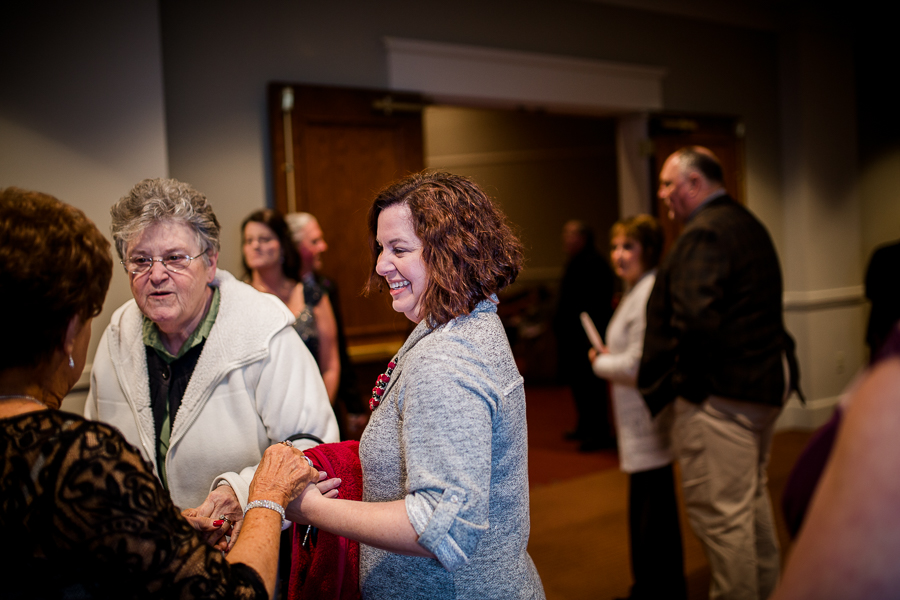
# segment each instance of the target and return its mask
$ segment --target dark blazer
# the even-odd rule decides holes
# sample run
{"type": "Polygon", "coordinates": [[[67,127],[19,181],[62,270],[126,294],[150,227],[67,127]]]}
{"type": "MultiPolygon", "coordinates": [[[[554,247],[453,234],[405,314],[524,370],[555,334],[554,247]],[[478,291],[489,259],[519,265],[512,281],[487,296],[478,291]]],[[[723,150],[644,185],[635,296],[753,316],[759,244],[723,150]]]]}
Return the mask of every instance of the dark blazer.
{"type": "Polygon", "coordinates": [[[870,363],[876,358],[879,350],[891,332],[894,325],[900,318],[900,241],[877,248],[870,259],[865,278],[865,295],[871,302],[871,309],[867,328],[866,341],[870,348],[870,363]]]}
{"type": "Polygon", "coordinates": [[[567,264],[559,288],[557,310],[552,324],[556,335],[559,372],[564,381],[570,382],[580,374],[594,379],[593,371],[587,356],[591,346],[580,320],[580,312],[587,312],[603,336],[613,312],[612,299],[614,288],[614,275],[608,263],[593,246],[586,246],[583,250],[571,258],[567,264]]]}
{"type": "Polygon", "coordinates": [[[794,342],[784,328],[782,310],[782,278],[776,251],[766,229],[748,210],[727,196],[721,196],[700,207],[691,218],[660,267],[648,304],[647,325],[637,385],[654,415],[679,396],[698,404],[711,394],[748,402],[781,406],[785,388],[782,353],[786,353],[790,367],[792,389],[797,385],[794,342]]]}

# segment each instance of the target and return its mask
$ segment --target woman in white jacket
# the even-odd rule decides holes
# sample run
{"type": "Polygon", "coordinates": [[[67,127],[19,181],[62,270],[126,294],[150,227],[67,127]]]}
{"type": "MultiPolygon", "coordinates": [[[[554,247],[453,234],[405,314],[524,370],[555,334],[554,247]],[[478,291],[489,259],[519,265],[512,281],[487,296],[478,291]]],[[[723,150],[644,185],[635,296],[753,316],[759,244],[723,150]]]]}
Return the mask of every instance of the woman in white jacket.
{"type": "Polygon", "coordinates": [[[653,286],[662,248],[663,234],[657,221],[649,215],[640,215],[616,223],[611,230],[611,259],[615,274],[623,280],[625,292],[607,328],[606,347],[590,350],[590,358],[596,375],[611,382],[621,470],[629,474],[629,527],[634,584],[630,596],[632,600],[647,598],[668,598],[681,599],[686,597],[682,547],[672,465],[673,459],[670,442],[671,410],[667,409],[653,419],[636,386],[646,324],[646,306],[653,286]]]}
{"type": "MultiPolygon", "coordinates": [[[[239,530],[253,473],[268,445],[298,434],[309,434],[329,443],[338,441],[338,427],[314,359],[291,327],[295,316],[277,297],[258,292],[217,267],[220,227],[207,198],[189,185],[172,179],[147,179],[138,184],[111,209],[113,238],[134,297],[115,312],[98,346],[84,416],[114,425],[148,460],[176,506],[189,511],[188,515],[218,518],[233,541],[239,530]]],[[[314,442],[297,442],[302,449],[314,442]]]]}

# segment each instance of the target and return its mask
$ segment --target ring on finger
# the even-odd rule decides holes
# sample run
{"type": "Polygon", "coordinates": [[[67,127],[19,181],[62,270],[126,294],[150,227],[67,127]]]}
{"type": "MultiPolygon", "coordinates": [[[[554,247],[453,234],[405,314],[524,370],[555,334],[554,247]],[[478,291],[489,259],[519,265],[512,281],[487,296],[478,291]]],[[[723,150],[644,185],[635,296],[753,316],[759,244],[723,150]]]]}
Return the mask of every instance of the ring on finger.
{"type": "Polygon", "coordinates": [[[280,442],[279,443],[284,445],[288,447],[293,447],[293,445],[291,441],[289,440],[284,440],[280,442]]]}
{"type": "Polygon", "coordinates": [[[219,519],[214,521],[213,524],[214,527],[221,527],[227,523],[229,527],[233,526],[233,522],[224,514],[219,516],[219,519]]]}

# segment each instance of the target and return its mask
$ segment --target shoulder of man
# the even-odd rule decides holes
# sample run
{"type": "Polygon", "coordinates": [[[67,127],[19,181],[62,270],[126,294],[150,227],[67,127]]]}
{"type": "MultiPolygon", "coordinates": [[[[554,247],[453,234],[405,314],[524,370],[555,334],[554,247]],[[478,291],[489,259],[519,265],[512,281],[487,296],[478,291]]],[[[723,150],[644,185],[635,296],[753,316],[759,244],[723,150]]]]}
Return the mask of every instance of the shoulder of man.
{"type": "Polygon", "coordinates": [[[693,219],[686,225],[681,237],[689,239],[691,235],[707,235],[752,253],[774,251],[774,245],[768,230],[762,222],[747,208],[727,195],[713,200],[699,210],[693,219]]]}

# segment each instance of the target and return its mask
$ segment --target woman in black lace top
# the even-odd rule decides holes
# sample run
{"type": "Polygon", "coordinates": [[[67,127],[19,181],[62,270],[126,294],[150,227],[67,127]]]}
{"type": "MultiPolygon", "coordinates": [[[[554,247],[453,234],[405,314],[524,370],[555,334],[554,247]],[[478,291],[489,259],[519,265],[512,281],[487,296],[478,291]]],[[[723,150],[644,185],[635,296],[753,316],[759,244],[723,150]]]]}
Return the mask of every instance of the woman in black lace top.
{"type": "Polygon", "coordinates": [[[112,264],[108,243],[82,212],[44,194],[10,188],[0,191],[0,290],[7,308],[6,331],[0,352],[0,562],[3,566],[3,598],[269,598],[274,588],[282,507],[298,495],[316,474],[299,450],[278,443],[267,450],[250,488],[250,508],[269,508],[247,512],[240,538],[227,557],[209,544],[221,543],[231,524],[198,517],[189,522],[179,514],[142,456],[114,428],[55,410],[80,376],[85,363],[92,319],[99,313],[110,281],[112,264]]]}

